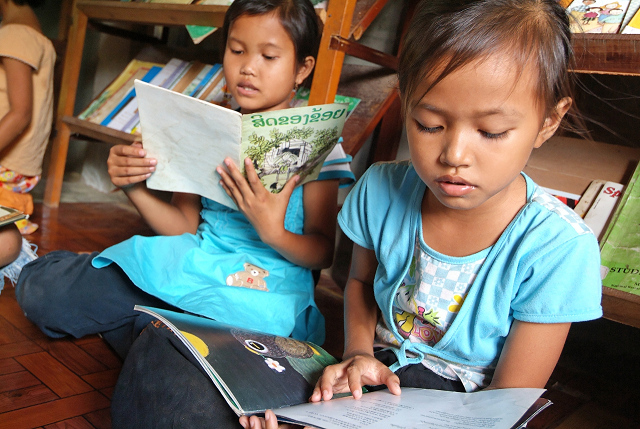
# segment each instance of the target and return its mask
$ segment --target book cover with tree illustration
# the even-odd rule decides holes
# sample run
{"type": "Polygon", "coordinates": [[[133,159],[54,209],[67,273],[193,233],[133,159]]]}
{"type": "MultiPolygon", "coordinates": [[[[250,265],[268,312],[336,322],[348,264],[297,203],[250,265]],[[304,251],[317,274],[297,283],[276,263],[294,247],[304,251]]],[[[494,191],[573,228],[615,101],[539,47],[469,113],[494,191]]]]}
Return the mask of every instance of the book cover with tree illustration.
{"type": "Polygon", "coordinates": [[[233,410],[239,415],[260,413],[267,409],[275,409],[307,402],[315,384],[325,366],[336,363],[336,359],[315,344],[234,327],[207,318],[185,313],[179,313],[150,307],[136,306],[135,309],[149,314],[161,320],[188,348],[223,395],[233,410]]]}
{"type": "Polygon", "coordinates": [[[235,209],[235,204],[222,188],[216,169],[228,156],[240,169],[244,169],[243,161],[247,156],[251,159],[264,186],[273,193],[277,193],[292,176],[298,174],[301,178],[299,185],[316,179],[324,161],[339,139],[347,117],[348,105],[339,103],[302,107],[242,115],[238,112],[204,101],[136,80],[135,85],[138,102],[142,143],[149,156],[158,160],[156,170],[147,181],[147,187],[156,190],[191,193],[203,196],[235,209]]]}

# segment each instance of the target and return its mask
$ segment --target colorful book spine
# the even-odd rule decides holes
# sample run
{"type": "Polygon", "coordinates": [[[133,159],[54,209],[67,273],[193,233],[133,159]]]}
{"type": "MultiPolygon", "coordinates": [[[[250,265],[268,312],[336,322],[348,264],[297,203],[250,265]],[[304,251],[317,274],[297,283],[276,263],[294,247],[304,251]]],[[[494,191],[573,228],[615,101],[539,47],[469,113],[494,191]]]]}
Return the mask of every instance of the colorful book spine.
{"type": "MultiPolygon", "coordinates": [[[[106,126],[110,123],[114,116],[118,114],[135,96],[135,88],[132,88],[120,102],[100,123],[100,125],[106,126]]],[[[145,82],[150,82],[162,69],[162,67],[154,66],[140,79],[145,82]]]]}
{"type": "Polygon", "coordinates": [[[584,221],[592,230],[594,234],[600,240],[618,201],[623,189],[623,185],[615,182],[607,181],[603,186],[593,203],[584,216],[584,221]]]}

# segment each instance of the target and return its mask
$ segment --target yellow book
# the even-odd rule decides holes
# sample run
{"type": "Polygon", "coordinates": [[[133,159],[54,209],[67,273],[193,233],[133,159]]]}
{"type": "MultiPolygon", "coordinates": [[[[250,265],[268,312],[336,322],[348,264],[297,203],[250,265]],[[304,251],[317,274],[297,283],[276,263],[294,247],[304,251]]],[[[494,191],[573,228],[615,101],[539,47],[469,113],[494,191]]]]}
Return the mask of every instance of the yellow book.
{"type": "Polygon", "coordinates": [[[99,124],[120,102],[133,87],[133,83],[135,79],[141,79],[149,70],[152,66],[164,66],[161,64],[133,59],[117,77],[93,100],[85,110],[78,115],[78,118],[99,124]]]}

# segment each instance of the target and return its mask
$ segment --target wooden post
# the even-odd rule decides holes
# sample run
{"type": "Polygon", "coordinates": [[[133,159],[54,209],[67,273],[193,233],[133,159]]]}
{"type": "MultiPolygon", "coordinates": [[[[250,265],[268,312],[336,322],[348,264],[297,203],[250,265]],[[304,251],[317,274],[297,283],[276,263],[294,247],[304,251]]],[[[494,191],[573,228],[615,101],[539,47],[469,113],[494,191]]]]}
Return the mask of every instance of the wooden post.
{"type": "Polygon", "coordinates": [[[70,135],[69,127],[62,120],[63,116],[73,116],[82,56],[75,54],[83,51],[88,19],[87,15],[79,11],[74,2],[72,17],[72,23],[69,32],[65,54],[63,72],[55,122],[56,134],[53,140],[47,174],[44,198],[44,205],[51,207],[58,207],[60,199],[66,160],[68,150],[70,135]]]}
{"type": "Polygon", "coordinates": [[[338,35],[348,39],[355,6],[356,0],[331,0],[328,5],[327,18],[321,40],[309,100],[309,105],[333,103],[337,90],[345,54],[330,48],[331,38],[332,35],[338,35]]]}

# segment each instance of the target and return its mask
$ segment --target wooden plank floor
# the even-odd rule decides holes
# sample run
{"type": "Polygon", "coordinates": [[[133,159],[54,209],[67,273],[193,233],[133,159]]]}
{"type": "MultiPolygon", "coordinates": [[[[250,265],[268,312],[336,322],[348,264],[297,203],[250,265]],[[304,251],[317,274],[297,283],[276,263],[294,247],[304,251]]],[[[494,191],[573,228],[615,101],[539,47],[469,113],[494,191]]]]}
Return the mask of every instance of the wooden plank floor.
{"type": "MultiPolygon", "coordinates": [[[[13,288],[7,284],[0,295],[0,429],[44,428],[107,429],[111,427],[109,408],[111,395],[122,363],[116,354],[97,336],[78,339],[49,339],[24,317],[16,302],[13,288]]],[[[573,325],[558,366],[552,376],[547,395],[555,403],[530,423],[529,429],[636,429],[640,427],[640,330],[602,319],[573,325]]],[[[149,235],[150,231],[130,205],[106,203],[62,203],[58,209],[46,209],[37,204],[33,219],[41,228],[28,238],[37,245],[39,256],[57,249],[85,252],[100,250],[136,234],[149,235]]],[[[335,321],[330,319],[327,327],[334,329],[335,321]]]]}
{"type": "MultiPolygon", "coordinates": [[[[16,301],[13,287],[8,282],[0,295],[0,429],[59,428],[83,429],[88,428],[109,429],[111,425],[109,408],[111,394],[121,366],[121,360],[98,335],[79,339],[49,339],[25,318],[16,301]]],[[[103,249],[136,234],[150,235],[150,231],[131,206],[100,203],[66,203],[55,209],[47,209],[37,205],[32,220],[40,225],[40,229],[27,238],[39,246],[37,253],[41,256],[52,250],[65,249],[77,252],[89,252],[103,249]]]]}

